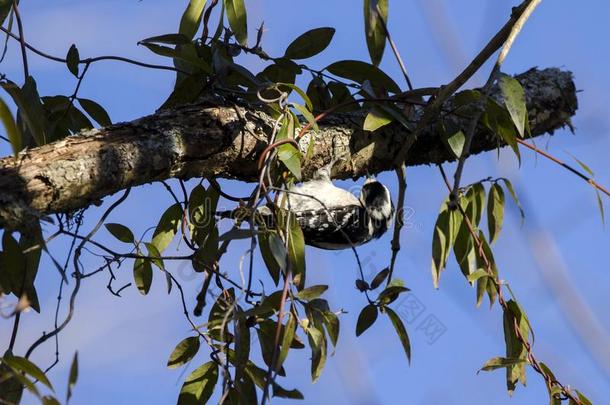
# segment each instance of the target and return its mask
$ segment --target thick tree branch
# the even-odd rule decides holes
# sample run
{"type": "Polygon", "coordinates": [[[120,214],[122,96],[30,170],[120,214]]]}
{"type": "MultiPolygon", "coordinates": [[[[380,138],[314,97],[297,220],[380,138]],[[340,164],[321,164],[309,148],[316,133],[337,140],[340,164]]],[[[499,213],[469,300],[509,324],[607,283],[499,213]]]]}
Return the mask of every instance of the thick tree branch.
{"type": "MultiPolygon", "coordinates": [[[[66,212],[98,203],[100,199],[128,187],[170,178],[221,177],[250,181],[257,179],[257,155],[265,148],[272,121],[262,110],[228,105],[214,105],[204,102],[161,111],[147,117],[101,129],[89,130],[54,143],[22,152],[17,159],[10,157],[0,159],[0,228],[20,228],[33,218],[57,212],[66,212]]],[[[351,114],[338,114],[321,123],[319,131],[311,131],[300,140],[302,152],[306,150],[313,136],[313,154],[303,165],[304,176],[308,177],[320,166],[331,160],[333,152],[343,154],[344,160],[335,167],[334,178],[355,178],[367,174],[393,169],[395,155],[409,135],[399,124],[391,124],[373,133],[362,131],[362,116],[351,114]]],[[[526,90],[532,136],[538,136],[567,125],[577,106],[576,92],[571,73],[554,69],[532,70],[516,77],[526,90]]],[[[435,164],[455,159],[437,132],[437,122],[432,122],[410,149],[406,165],[435,164]]],[[[474,154],[503,146],[491,133],[479,127],[470,150],[474,154]]],[[[464,128],[469,118],[452,117],[464,128]]],[[[419,110],[412,118],[416,120],[420,118],[419,110]]]]}

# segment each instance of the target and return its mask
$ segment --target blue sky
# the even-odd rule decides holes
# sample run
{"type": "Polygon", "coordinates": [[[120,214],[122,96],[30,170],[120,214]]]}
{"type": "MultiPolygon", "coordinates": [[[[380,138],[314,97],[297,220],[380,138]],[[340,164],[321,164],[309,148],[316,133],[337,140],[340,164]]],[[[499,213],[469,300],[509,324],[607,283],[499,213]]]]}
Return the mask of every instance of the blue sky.
{"type": "MultiPolygon", "coordinates": [[[[528,387],[519,386],[512,399],[505,392],[503,371],[475,374],[486,360],[504,353],[501,311],[475,307],[474,293],[452,261],[442,276],[440,290],[433,290],[429,269],[433,225],[445,192],[437,170],[423,166],[408,169],[407,205],[411,211],[398,261],[397,276],[405,280],[413,293],[396,305],[408,328],[413,348],[413,361],[409,368],[395,333],[385,318],[359,338],[354,337],[355,321],[365,299],[354,289],[357,267],[351,252],[307,251],[309,284],[330,284],[328,298],[333,308],[346,310],[338,347],[318,383],[310,383],[308,353],[290,354],[283,386],[300,388],[309,403],[401,404],[464,403],[506,404],[545,403],[547,390],[537,374],[528,371],[528,387]],[[424,330],[431,321],[445,332],[431,337],[424,330]]],[[[535,352],[550,366],[560,380],[582,390],[597,404],[610,395],[610,357],[607,352],[610,317],[607,308],[609,234],[602,226],[592,188],[555,165],[524,151],[520,169],[511,153],[488,153],[467,161],[464,183],[492,175],[511,178],[526,208],[526,221],[521,227],[518,211],[508,203],[507,223],[494,250],[502,278],[508,281],[528,314],[536,333],[535,352]],[[600,329],[599,341],[590,329],[592,324],[600,329]]],[[[61,363],[49,374],[62,397],[72,354],[79,350],[81,373],[72,404],[133,403],[165,404],[175,401],[183,377],[179,371],[164,368],[172,347],[189,333],[181,311],[179,297],[165,294],[162,277],[156,278],[150,295],[142,297],[133,286],[120,299],[106,291],[107,273],[86,280],[79,295],[75,317],[60,339],[61,363]]],[[[610,4],[600,0],[584,2],[543,2],[524,29],[503,67],[506,73],[519,73],[533,67],[560,67],[574,72],[580,107],[574,119],[575,136],[563,129],[537,143],[568,162],[569,152],[590,165],[600,183],[610,185],[609,141],[610,53],[605,40],[610,34],[607,18],[610,4]]],[[[135,45],[141,38],[175,31],[185,2],[120,0],[23,2],[22,11],[28,42],[52,54],[64,56],[72,43],[76,43],[82,57],[115,54],[158,63],[166,62],[135,45]]],[[[389,26],[416,87],[438,85],[449,81],[507,19],[514,2],[504,0],[486,1],[411,0],[391,2],[389,26]]],[[[319,68],[339,59],[368,59],[363,31],[361,1],[256,1],[247,1],[250,32],[263,20],[267,29],[263,44],[269,55],[280,55],[291,40],[311,27],[332,26],[338,30],[329,49],[306,63],[319,68]]],[[[113,121],[126,121],[154,112],[174,85],[171,73],[146,70],[110,61],[93,65],[82,87],[81,95],[105,105],[113,121]]],[[[155,224],[159,215],[172,202],[160,185],[147,185],[134,190],[126,203],[111,216],[110,221],[124,223],[141,232],[155,224]]],[[[45,263],[37,281],[43,314],[26,313],[15,353],[22,353],[43,330],[50,331],[59,280],[55,271],[45,263]]],[[[70,94],[75,83],[65,66],[30,56],[31,68],[43,95],[70,94]]],[[[367,271],[374,272],[385,267],[390,255],[389,236],[359,249],[367,271]]],[[[20,57],[13,42],[0,70],[12,78],[21,78],[20,57]]],[[[173,268],[190,297],[194,297],[200,281],[186,268],[173,268]]],[[[38,350],[33,360],[42,365],[51,363],[55,352],[51,343],[38,350]]],[[[388,51],[381,66],[399,82],[402,76],[388,51]]],[[[117,287],[131,281],[131,267],[123,266],[117,272],[117,287]]],[[[0,347],[6,347],[11,325],[0,320],[0,347]]],[[[236,267],[242,252],[238,249],[226,258],[225,268],[236,267]]],[[[395,179],[388,173],[379,176],[396,194],[395,179]]],[[[255,72],[264,65],[252,57],[243,62],[255,72]]],[[[62,242],[50,245],[60,257],[68,247],[62,242]]],[[[90,221],[96,220],[103,210],[93,207],[88,214],[90,221]]],[[[230,190],[249,190],[251,186],[229,182],[230,190]]],[[[469,85],[481,84],[489,70],[484,70],[469,85]]],[[[111,244],[115,243],[102,231],[98,240],[111,244]]],[[[84,264],[92,269],[99,262],[89,257],[84,264]]],[[[204,354],[193,361],[192,368],[207,360],[204,354]]],[[[0,144],[1,155],[10,153],[6,144],[0,144]]]]}

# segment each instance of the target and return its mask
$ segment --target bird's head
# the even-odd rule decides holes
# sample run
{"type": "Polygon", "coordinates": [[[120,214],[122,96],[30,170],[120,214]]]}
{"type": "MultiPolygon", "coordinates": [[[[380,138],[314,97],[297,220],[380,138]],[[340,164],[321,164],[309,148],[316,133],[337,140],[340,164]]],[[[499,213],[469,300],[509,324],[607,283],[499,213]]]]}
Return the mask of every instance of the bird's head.
{"type": "Polygon", "coordinates": [[[377,237],[381,236],[389,227],[394,214],[394,208],[388,188],[372,177],[368,177],[364,183],[361,190],[360,200],[372,221],[373,225],[378,233],[377,237]]]}

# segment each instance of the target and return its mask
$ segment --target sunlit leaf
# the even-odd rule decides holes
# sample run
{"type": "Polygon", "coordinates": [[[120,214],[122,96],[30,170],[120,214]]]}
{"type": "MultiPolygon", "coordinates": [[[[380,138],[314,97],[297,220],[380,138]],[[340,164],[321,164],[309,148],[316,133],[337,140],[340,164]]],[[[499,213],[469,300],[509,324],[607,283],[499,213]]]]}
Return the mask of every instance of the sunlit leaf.
{"type": "MultiPolygon", "coordinates": [[[[180,23],[179,29],[179,33],[183,35],[188,39],[192,39],[195,35],[199,27],[201,20],[206,0],[190,0],[188,5],[182,16],[180,23]]],[[[161,42],[160,40],[155,42],[161,42]]]]}
{"type": "Polygon", "coordinates": [[[316,55],[324,50],[330,43],[335,32],[335,28],[326,27],[309,30],[296,38],[287,48],[285,52],[284,57],[291,59],[305,59],[316,55]]]}
{"type": "Polygon", "coordinates": [[[182,340],[174,349],[170,355],[167,363],[167,367],[171,369],[179,367],[185,364],[191,360],[197,353],[200,347],[200,341],[198,336],[192,336],[182,340]]]}
{"type": "Polygon", "coordinates": [[[244,4],[244,0],[224,0],[224,3],[229,24],[238,42],[243,46],[247,46],[247,20],[246,9],[244,4]]]}
{"type": "Polygon", "coordinates": [[[359,336],[371,326],[376,320],[378,316],[378,310],[376,306],[372,304],[369,304],[362,309],[360,313],[357,321],[356,332],[356,336],[359,336]]]}
{"type": "Polygon", "coordinates": [[[186,379],[180,391],[178,401],[178,405],[197,405],[207,403],[212,394],[218,379],[218,366],[215,362],[210,361],[195,369],[186,379]]]}
{"type": "Polygon", "coordinates": [[[26,358],[17,356],[6,355],[2,358],[2,362],[9,366],[14,370],[26,374],[39,381],[53,391],[53,386],[43,371],[36,365],[26,358]]]}
{"type": "Polygon", "coordinates": [[[461,130],[451,135],[447,138],[447,142],[452,152],[456,158],[461,158],[465,142],[465,135],[461,130]]]}
{"type": "Polygon", "coordinates": [[[153,276],[153,272],[152,268],[151,261],[147,259],[137,258],[134,262],[134,267],[133,271],[134,275],[134,279],[136,286],[141,294],[144,295],[148,294],[152,283],[153,276]]]}
{"type": "Polygon", "coordinates": [[[378,108],[373,108],[367,114],[363,125],[363,129],[367,131],[374,131],[384,126],[389,124],[395,120],[391,117],[390,117],[382,110],[378,108]]]}
{"type": "Polygon", "coordinates": [[[511,367],[513,366],[522,364],[527,362],[527,359],[517,358],[512,358],[496,357],[489,360],[485,363],[481,369],[481,371],[490,371],[495,370],[499,368],[511,367]]]}
{"type": "Polygon", "coordinates": [[[309,301],[319,297],[321,295],[328,289],[328,285],[315,285],[302,290],[297,293],[296,297],[302,300],[309,301]]]}
{"type": "Polygon", "coordinates": [[[171,242],[177,233],[181,223],[183,212],[182,207],[179,203],[175,203],[165,210],[165,211],[161,216],[153,234],[152,243],[155,245],[159,252],[163,252],[171,242]]]}
{"type": "Polygon", "coordinates": [[[311,370],[312,381],[315,382],[320,376],[325,364],[327,352],[326,344],[326,340],[323,333],[315,327],[309,327],[307,330],[308,339],[312,351],[311,370]]]}
{"type": "Polygon", "coordinates": [[[15,157],[22,149],[22,138],[21,133],[16,124],[12,114],[3,99],[0,98],[0,118],[4,126],[13,151],[15,157]]]}
{"type": "Polygon", "coordinates": [[[525,93],[519,81],[507,75],[502,75],[499,81],[499,85],[504,99],[505,104],[516,127],[521,137],[523,138],[525,134],[525,126],[527,118],[527,111],[525,93]]]}
{"type": "Polygon", "coordinates": [[[297,180],[301,180],[301,155],[298,149],[294,145],[290,144],[284,144],[277,147],[278,153],[278,157],[290,172],[294,175],[297,180]]]}
{"type": "Polygon", "coordinates": [[[387,21],[388,11],[388,0],[364,0],[364,12],[365,32],[367,45],[372,63],[375,65],[379,65],[383,55],[386,41],[386,33],[382,24],[387,21]],[[383,22],[379,20],[383,18],[383,22]]]}

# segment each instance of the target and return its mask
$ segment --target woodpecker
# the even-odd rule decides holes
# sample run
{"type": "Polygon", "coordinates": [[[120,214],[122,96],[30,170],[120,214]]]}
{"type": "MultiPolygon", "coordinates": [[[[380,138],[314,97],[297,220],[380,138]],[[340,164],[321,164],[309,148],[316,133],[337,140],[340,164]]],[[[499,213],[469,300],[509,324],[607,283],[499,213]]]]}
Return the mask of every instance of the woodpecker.
{"type": "Polygon", "coordinates": [[[367,178],[362,187],[359,198],[350,192],[334,185],[330,177],[332,163],[317,172],[313,179],[295,186],[285,192],[286,204],[287,209],[295,216],[304,234],[305,243],[318,248],[330,250],[339,250],[358,246],[380,237],[390,228],[394,213],[394,208],[389,191],[384,185],[372,177],[367,178]]]}

